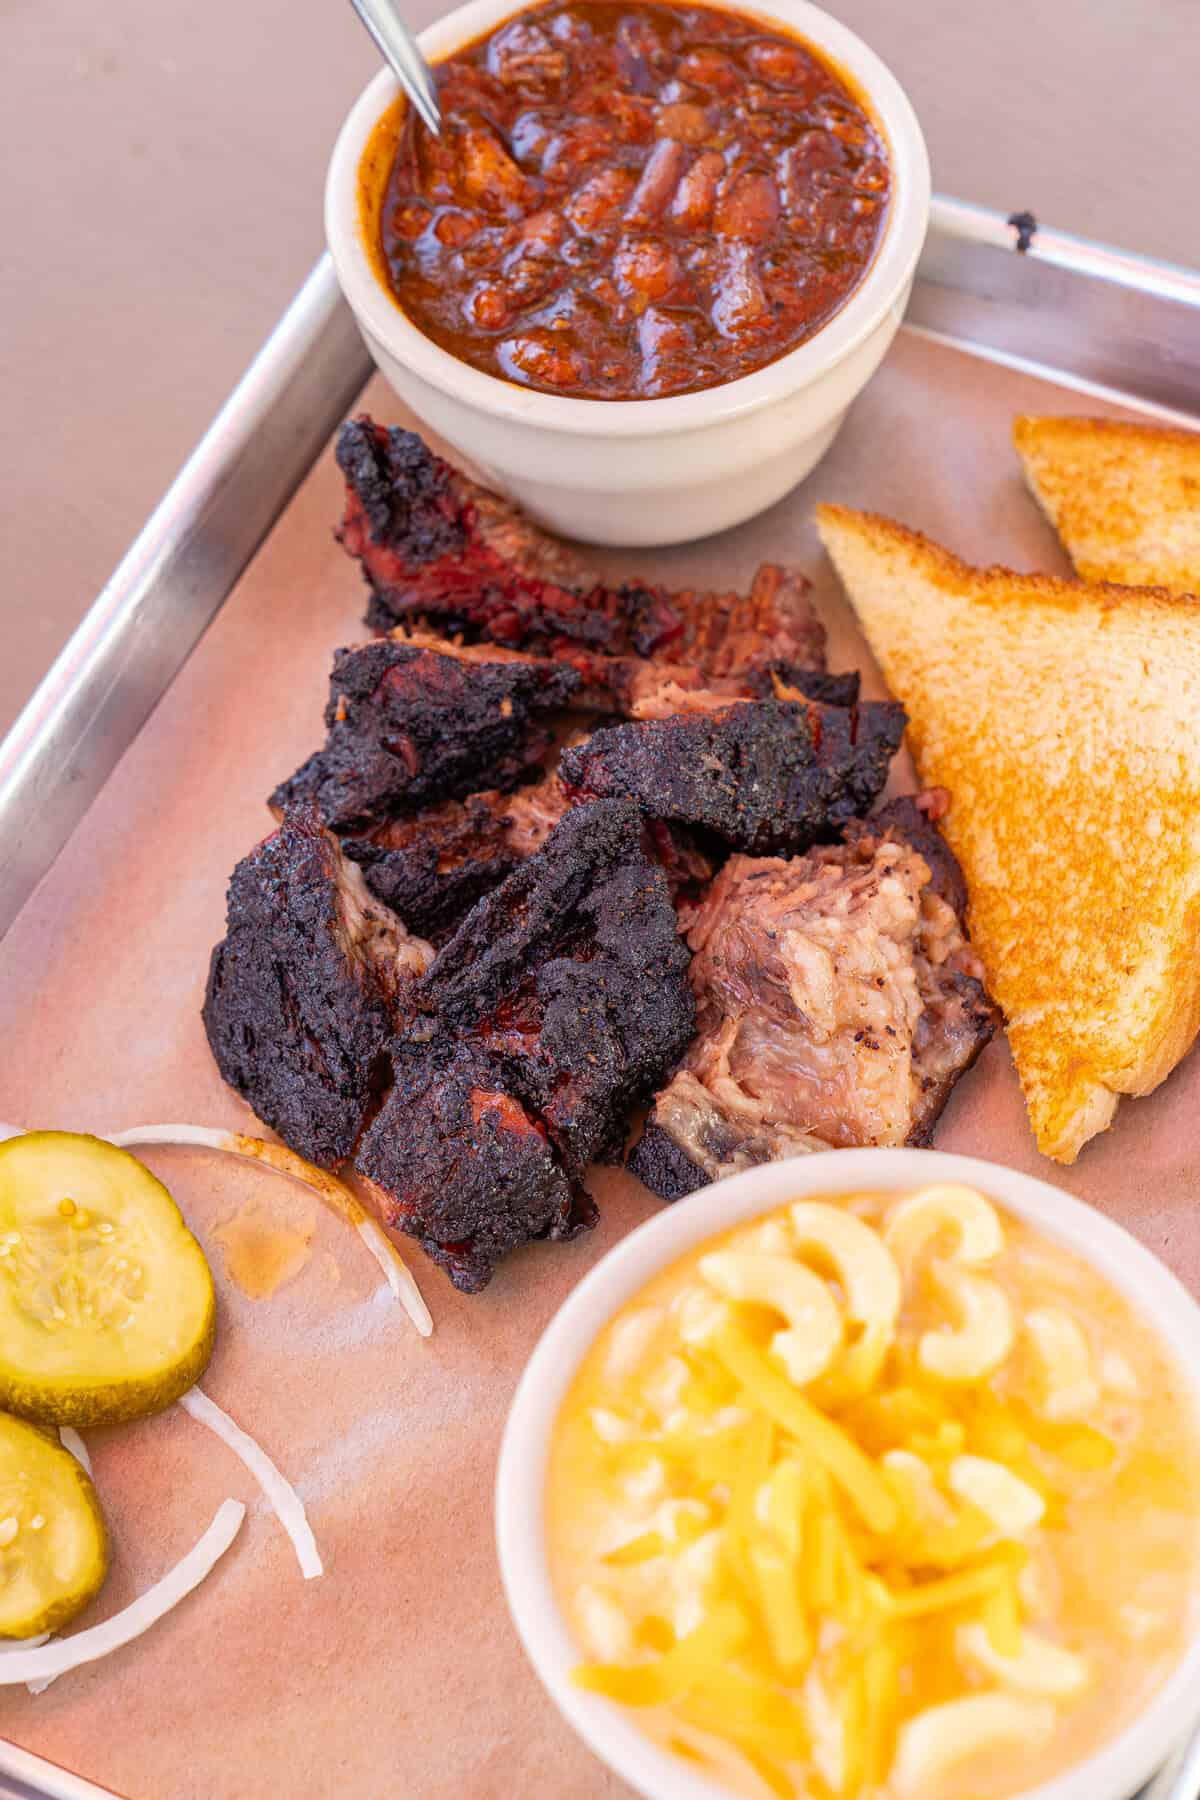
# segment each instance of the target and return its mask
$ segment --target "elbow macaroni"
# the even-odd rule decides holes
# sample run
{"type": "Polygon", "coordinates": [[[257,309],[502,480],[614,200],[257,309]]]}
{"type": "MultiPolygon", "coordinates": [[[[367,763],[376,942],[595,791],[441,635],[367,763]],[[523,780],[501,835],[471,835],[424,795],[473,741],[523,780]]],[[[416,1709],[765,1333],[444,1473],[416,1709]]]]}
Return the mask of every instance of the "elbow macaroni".
{"type": "Polygon", "coordinates": [[[560,1591],[587,1655],[576,1680],[634,1711],[647,1730],[746,1794],[809,1795],[813,1786],[838,1800],[956,1800],[982,1769],[1013,1768],[1012,1791],[1049,1777],[1091,1748],[1129,1701],[1127,1670],[1107,1649],[1118,1638],[1129,1652],[1131,1608],[1150,1622],[1140,1646],[1163,1642],[1163,1589],[1139,1574],[1135,1534],[1151,1489],[1159,1520],[1173,1518],[1180,1570],[1174,1619],[1200,1572],[1200,1535],[1189,1485],[1147,1452],[1142,1487],[1129,1474],[1145,1414],[1163,1424],[1170,1384],[1148,1377],[1137,1325],[1089,1333],[1080,1294],[1100,1293],[1100,1277],[1077,1278],[1067,1255],[1010,1223],[975,1189],[942,1182],[907,1195],[799,1202],[702,1248],[655,1280],[604,1334],[578,1374],[552,1450],[551,1545],[560,1591]],[[1100,1631],[1093,1621],[1097,1567],[1121,1579],[1100,1631]]]}

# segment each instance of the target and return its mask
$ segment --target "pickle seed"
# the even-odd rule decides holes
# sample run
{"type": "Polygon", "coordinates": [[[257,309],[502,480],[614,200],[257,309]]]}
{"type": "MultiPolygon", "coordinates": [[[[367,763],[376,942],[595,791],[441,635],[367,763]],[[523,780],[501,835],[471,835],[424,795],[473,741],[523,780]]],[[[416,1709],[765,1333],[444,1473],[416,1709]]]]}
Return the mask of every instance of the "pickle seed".
{"type": "Polygon", "coordinates": [[[39,1531],[44,1528],[46,1521],[44,1516],[40,1513],[33,1517],[30,1523],[30,1529],[34,1531],[39,1531]]]}

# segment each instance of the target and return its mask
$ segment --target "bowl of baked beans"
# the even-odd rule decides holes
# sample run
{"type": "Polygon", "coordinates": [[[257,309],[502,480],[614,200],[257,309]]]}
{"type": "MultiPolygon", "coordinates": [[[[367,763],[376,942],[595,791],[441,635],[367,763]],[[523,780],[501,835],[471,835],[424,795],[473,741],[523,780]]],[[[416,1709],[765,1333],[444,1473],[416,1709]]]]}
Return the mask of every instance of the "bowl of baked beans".
{"type": "Polygon", "coordinates": [[[418,418],[551,529],[590,541],[645,546],[695,539],[750,518],[795,486],[828,449],[852,401],[881,361],[900,322],[927,227],[931,178],[921,129],[903,89],[874,53],[843,25],[805,0],[772,0],[754,10],[656,0],[548,0],[515,12],[509,0],[472,0],[421,35],[434,72],[444,124],[435,137],[414,114],[385,70],[368,87],[346,121],[332,156],[326,192],[326,232],[339,280],[377,365],[418,418]]]}

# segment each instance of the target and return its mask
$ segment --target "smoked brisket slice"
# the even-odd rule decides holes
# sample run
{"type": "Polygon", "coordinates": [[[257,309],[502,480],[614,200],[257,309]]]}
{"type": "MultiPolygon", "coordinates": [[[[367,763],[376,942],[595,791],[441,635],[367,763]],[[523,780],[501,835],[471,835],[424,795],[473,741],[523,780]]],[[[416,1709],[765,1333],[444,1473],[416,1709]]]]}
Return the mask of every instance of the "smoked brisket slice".
{"type": "Polygon", "coordinates": [[[935,794],[894,803],[873,819],[851,821],[842,845],[822,847],[790,860],[736,856],[727,864],[691,921],[687,939],[694,952],[690,976],[698,1007],[698,1032],[682,1067],[659,1096],[628,1166],[666,1200],[744,1168],[808,1150],[855,1145],[925,1144],[956,1080],[971,1065],[998,1025],[998,1013],[982,986],[982,970],[964,935],[962,875],[933,823],[945,799],[935,794]]]}
{"type": "Polygon", "coordinates": [[[539,530],[510,503],[486,491],[433,453],[416,433],[379,426],[364,414],[342,426],[335,455],[346,482],[346,508],[338,537],[349,554],[359,560],[371,592],[367,623],[378,631],[426,618],[443,630],[518,646],[562,638],[601,650],[648,655],[679,633],[680,622],[659,593],[633,585],[608,587],[567,548],[539,530]]]}
{"type": "Polygon", "coordinates": [[[584,794],[632,799],[646,817],[707,832],[731,846],[751,854],[794,853],[836,836],[847,820],[869,808],[882,789],[905,726],[904,710],[896,703],[867,703],[850,710],[774,700],[737,704],[708,715],[688,714],[603,728],[562,754],[559,773],[566,784],[584,794]]]}
{"type": "Polygon", "coordinates": [[[551,746],[551,735],[535,723],[539,716],[568,703],[580,684],[578,675],[569,666],[544,659],[470,660],[401,642],[384,640],[336,652],[325,719],[327,743],[270,797],[275,810],[303,801],[315,802],[324,824],[340,832],[361,831],[433,800],[463,796],[478,788],[510,788],[528,776],[551,746]]]}
{"type": "MultiPolygon", "coordinates": [[[[808,596],[808,582],[797,573],[765,564],[747,595],[668,590],[638,582],[609,585],[571,550],[539,530],[511,503],[480,487],[434,454],[415,433],[380,427],[364,415],[342,427],[336,457],[346,481],[346,507],[339,535],[348,553],[359,561],[371,592],[367,623],[379,631],[424,620],[446,633],[562,655],[589,651],[613,657],[653,657],[722,678],[790,663],[801,669],[824,670],[824,632],[808,596]]],[[[628,679],[628,674],[596,666],[596,684],[628,679]]]]}
{"type": "Polygon", "coordinates": [[[397,1013],[433,954],[428,946],[409,937],[401,922],[370,898],[358,870],[344,862],[338,845],[310,810],[289,810],[281,826],[238,865],[229,883],[226,936],[212,954],[203,1012],[208,1039],[221,1074],[279,1136],[310,1161],[332,1168],[351,1154],[386,1073],[386,1053],[397,1013]]]}

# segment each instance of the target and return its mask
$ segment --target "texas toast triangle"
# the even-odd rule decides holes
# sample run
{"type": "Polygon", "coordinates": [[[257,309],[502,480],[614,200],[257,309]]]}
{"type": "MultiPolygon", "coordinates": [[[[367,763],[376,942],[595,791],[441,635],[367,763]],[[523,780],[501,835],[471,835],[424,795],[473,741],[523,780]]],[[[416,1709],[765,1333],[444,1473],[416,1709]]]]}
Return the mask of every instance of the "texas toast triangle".
{"type": "Polygon", "coordinates": [[[1020,417],[1014,424],[1014,440],[1031,490],[1061,538],[1079,574],[1086,580],[1162,586],[1200,596],[1200,434],[1152,425],[1072,417],[1020,417]]]}
{"type": "Polygon", "coordinates": [[[818,509],[819,530],[891,688],[910,713],[909,740],[924,781],[949,788],[953,803],[944,828],[968,878],[971,933],[1002,1009],[1039,1147],[1060,1161],[1072,1162],[1083,1144],[1110,1123],[1120,1096],[1154,1089],[1186,1052],[1200,1026],[1200,607],[1156,590],[1087,586],[1000,570],[976,571],[918,535],[886,519],[826,505],[818,509]]]}

